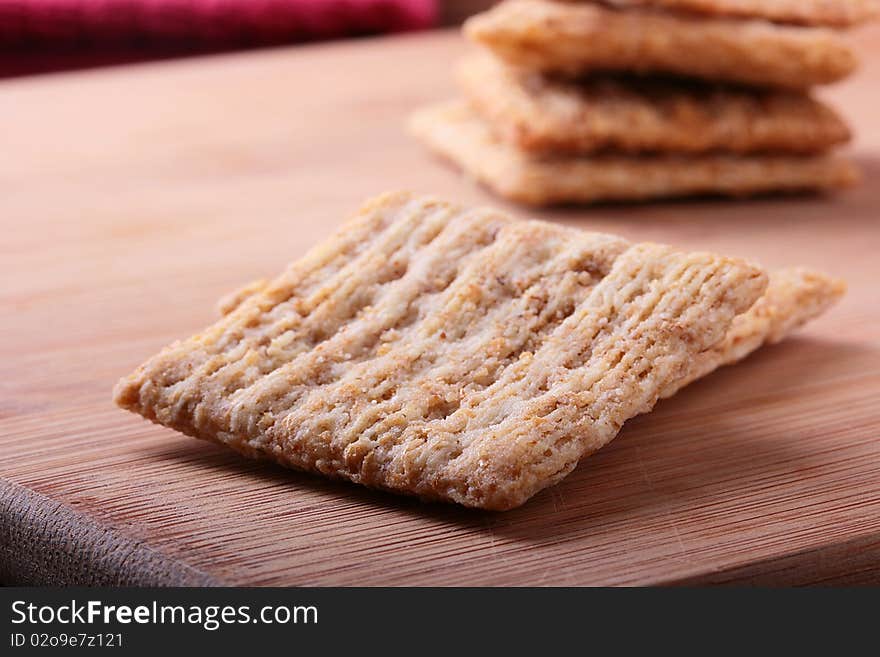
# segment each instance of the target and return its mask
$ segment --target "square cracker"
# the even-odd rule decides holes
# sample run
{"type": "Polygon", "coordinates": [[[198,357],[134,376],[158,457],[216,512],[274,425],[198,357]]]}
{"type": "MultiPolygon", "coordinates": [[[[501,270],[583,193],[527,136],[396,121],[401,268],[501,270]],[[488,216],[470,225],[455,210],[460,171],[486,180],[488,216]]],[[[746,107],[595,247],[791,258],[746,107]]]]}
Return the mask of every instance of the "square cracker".
{"type": "Polygon", "coordinates": [[[606,4],[623,8],[641,7],[690,12],[712,16],[727,16],[743,18],[760,18],[775,22],[814,26],[827,26],[841,28],[851,27],[863,23],[876,17],[878,12],[878,4],[876,0],[601,0],[606,4]]]}
{"type": "Polygon", "coordinates": [[[661,394],[687,374],[694,358],[722,341],[735,317],[752,306],[766,288],[767,276],[751,263],[706,253],[684,253],[656,244],[631,244],[620,238],[538,222],[514,222],[494,211],[461,209],[432,199],[402,193],[386,195],[369,203],[331,239],[317,247],[268,284],[254,286],[213,326],[160,352],[116,385],[115,402],[149,419],[191,435],[225,444],[249,456],[270,458],[282,464],[393,491],[492,509],[512,508],[571,472],[580,458],[612,440],[626,419],[649,410],[661,394]]]}
{"type": "Polygon", "coordinates": [[[840,35],[829,29],[771,24],[765,21],[715,18],[638,9],[620,11],[589,3],[571,3],[552,0],[506,0],[492,9],[469,19],[464,28],[469,38],[489,48],[508,63],[528,69],[575,75],[599,71],[622,71],[638,73],[664,73],[718,81],[798,89],[840,80],[855,71],[857,58],[840,35]]]}
{"type": "Polygon", "coordinates": [[[665,152],[700,153],[713,151],[739,153],[768,152],[804,154],[822,152],[851,138],[847,126],[832,109],[804,93],[773,90],[741,89],[669,79],[599,76],[577,81],[567,81],[509,67],[487,53],[477,53],[460,62],[457,78],[468,100],[503,138],[523,150],[550,153],[589,153],[608,149],[623,152],[665,152]]]}
{"type": "Polygon", "coordinates": [[[452,101],[422,109],[411,118],[410,128],[414,135],[439,154],[452,161],[466,173],[502,197],[529,205],[645,200],[654,198],[709,194],[744,196],[775,192],[836,190],[857,183],[859,173],[848,160],[833,156],[760,155],[748,156],[713,154],[691,156],[673,155],[615,155],[540,157],[521,151],[497,136],[486,122],[463,102],[452,101]]]}

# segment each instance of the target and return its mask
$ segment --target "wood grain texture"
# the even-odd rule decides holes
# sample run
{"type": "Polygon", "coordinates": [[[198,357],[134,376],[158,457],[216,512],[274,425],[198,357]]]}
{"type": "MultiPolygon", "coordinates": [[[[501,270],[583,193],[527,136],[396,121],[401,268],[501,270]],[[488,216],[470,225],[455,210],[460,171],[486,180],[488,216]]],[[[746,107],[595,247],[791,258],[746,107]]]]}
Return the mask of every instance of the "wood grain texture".
{"type": "Polygon", "coordinates": [[[851,288],[843,303],[795,337],[698,382],[627,425],[614,443],[582,463],[564,482],[510,513],[492,514],[408,500],[255,462],[143,421],[112,406],[109,393],[116,380],[166,343],[209,324],[217,298],[251,279],[273,275],[339,224],[363,199],[390,188],[412,188],[469,203],[503,205],[429,155],[402,130],[412,108],[452,93],[452,61],[466,46],[455,33],[398,37],[11,81],[0,86],[0,125],[4,126],[4,151],[0,161],[0,472],[10,493],[0,516],[6,538],[0,554],[8,581],[59,581],[47,575],[58,533],[25,530],[56,517],[85,529],[65,530],[67,552],[81,555],[65,580],[181,584],[177,572],[229,584],[584,584],[877,582],[880,578],[880,403],[880,294],[877,287],[880,197],[880,30],[871,27],[854,35],[866,63],[861,74],[825,94],[855,124],[854,156],[865,170],[865,185],[838,197],[616,206],[542,213],[536,216],[626,236],[756,258],[770,268],[801,263],[846,278],[851,288]],[[90,558],[95,531],[122,547],[142,546],[161,564],[128,570],[124,560],[90,558]]]}

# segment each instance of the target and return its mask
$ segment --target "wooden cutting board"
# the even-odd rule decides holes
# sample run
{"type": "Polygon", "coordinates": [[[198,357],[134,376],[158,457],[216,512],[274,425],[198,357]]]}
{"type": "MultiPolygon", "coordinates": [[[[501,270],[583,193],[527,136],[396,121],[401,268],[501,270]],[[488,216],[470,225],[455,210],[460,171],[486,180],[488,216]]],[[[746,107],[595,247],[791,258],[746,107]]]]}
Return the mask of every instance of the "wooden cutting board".
{"type": "Polygon", "coordinates": [[[467,47],[455,33],[397,37],[10,81],[0,84],[0,222],[0,351],[0,581],[177,584],[418,585],[547,585],[751,582],[775,584],[880,581],[880,327],[880,28],[854,35],[866,62],[860,75],[826,93],[856,126],[853,154],[865,170],[865,185],[840,197],[622,205],[541,213],[541,217],[630,237],[753,257],[770,267],[800,263],[848,278],[851,292],[838,307],[794,338],[704,379],[629,424],[610,446],[584,461],[570,477],[517,510],[500,514],[431,505],[242,459],[229,451],[150,424],[111,405],[113,382],[165,344],[213,322],[215,299],[248,280],[274,274],[333,229],[366,198],[394,187],[428,191],[466,203],[502,204],[434,159],[405,135],[402,125],[411,108],[452,93],[451,63],[467,47]]]}

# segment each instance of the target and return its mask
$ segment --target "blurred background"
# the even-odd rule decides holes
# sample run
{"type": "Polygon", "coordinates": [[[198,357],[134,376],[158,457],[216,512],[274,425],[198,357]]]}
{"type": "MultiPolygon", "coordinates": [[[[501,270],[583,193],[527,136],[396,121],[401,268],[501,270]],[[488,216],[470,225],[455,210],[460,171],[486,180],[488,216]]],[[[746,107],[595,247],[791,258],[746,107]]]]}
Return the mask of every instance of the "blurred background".
{"type": "Polygon", "coordinates": [[[460,23],[465,17],[493,4],[492,0],[0,0],[0,77],[10,77],[192,55],[395,32],[413,31],[460,23]]]}

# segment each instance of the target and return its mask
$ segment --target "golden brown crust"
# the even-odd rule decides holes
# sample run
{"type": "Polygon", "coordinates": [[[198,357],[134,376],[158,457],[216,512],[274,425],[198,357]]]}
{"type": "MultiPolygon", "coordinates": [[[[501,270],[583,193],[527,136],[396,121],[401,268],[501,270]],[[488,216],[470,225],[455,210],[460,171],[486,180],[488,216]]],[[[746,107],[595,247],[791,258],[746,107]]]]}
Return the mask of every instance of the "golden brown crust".
{"type": "Polygon", "coordinates": [[[873,19],[878,15],[878,3],[874,0],[600,0],[605,4],[626,9],[637,7],[691,12],[711,16],[727,16],[741,18],[762,18],[774,22],[813,26],[825,26],[843,28],[855,26],[873,19]]]}
{"type": "Polygon", "coordinates": [[[575,75],[598,71],[659,72],[711,80],[795,89],[830,83],[844,78],[856,69],[857,59],[840,35],[828,29],[778,25],[764,21],[698,17],[637,9],[618,11],[590,3],[570,3],[551,0],[506,0],[492,10],[468,19],[464,32],[473,40],[488,47],[508,63],[528,69],[575,75]]]}
{"type": "Polygon", "coordinates": [[[749,311],[736,317],[724,340],[696,357],[687,376],[671,385],[661,396],[668,397],[693,381],[706,375],[719,367],[737,362],[765,344],[772,344],[778,342],[807,322],[823,313],[843,296],[846,290],[845,281],[832,278],[820,272],[798,267],[776,271],[771,273],[767,290],[749,311]]]}
{"type": "Polygon", "coordinates": [[[621,200],[628,201],[707,194],[743,196],[773,192],[830,191],[850,186],[858,180],[858,172],[848,160],[832,156],[741,156],[719,155],[687,156],[646,156],[600,155],[592,157],[535,157],[518,150],[494,135],[486,123],[463,102],[452,101],[423,109],[414,115],[410,124],[411,131],[432,150],[453,162],[467,174],[488,187],[498,195],[523,204],[539,206],[543,205],[621,200]]]}
{"type": "Polygon", "coordinates": [[[458,80],[467,98],[500,136],[523,150],[548,153],[589,153],[607,149],[622,152],[662,151],[667,152],[700,153],[713,151],[739,153],[769,152],[802,154],[822,152],[851,138],[847,126],[831,108],[803,93],[768,90],[742,90],[677,81],[605,76],[576,82],[559,80],[509,67],[487,53],[477,53],[463,60],[458,67],[458,80]]]}
{"type": "Polygon", "coordinates": [[[217,304],[217,312],[222,315],[227,315],[240,305],[245,300],[265,288],[268,284],[267,279],[257,279],[238,288],[220,299],[217,304]]]}
{"type": "Polygon", "coordinates": [[[491,509],[509,509],[565,476],[581,458],[611,440],[627,418],[650,409],[662,391],[685,375],[693,358],[722,340],[734,318],[752,305],[766,287],[766,274],[744,261],[702,253],[684,253],[654,244],[630,244],[619,238],[538,222],[514,222],[491,210],[468,211],[428,198],[392,193],[372,202],[331,239],[250,296],[204,332],[168,347],[117,384],[116,403],[155,421],[195,436],[223,443],[246,454],[380,488],[491,509]]]}

